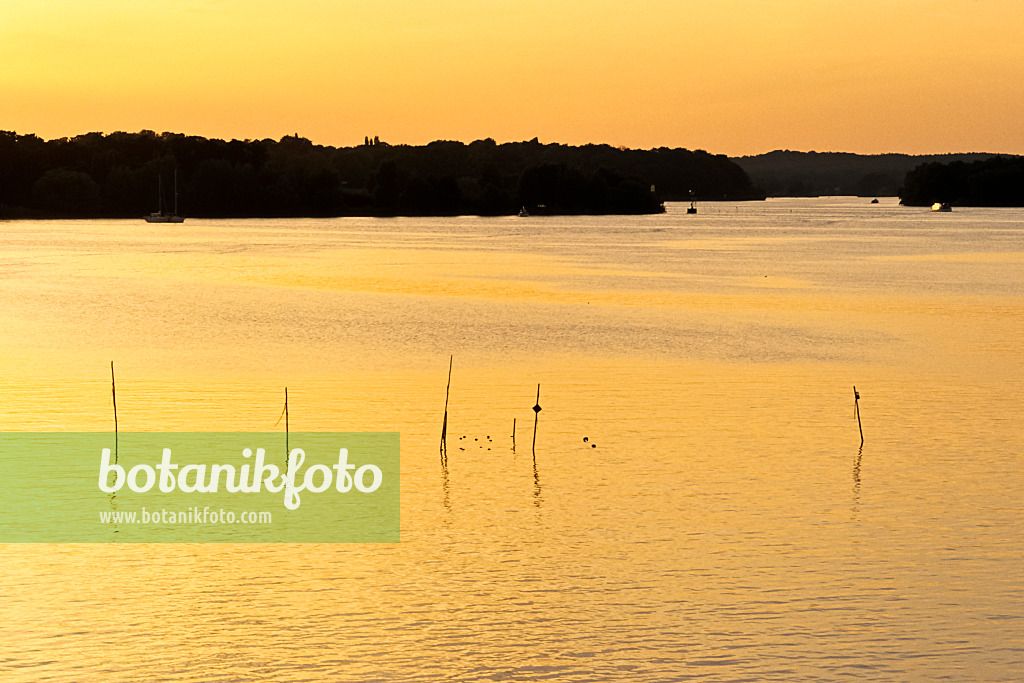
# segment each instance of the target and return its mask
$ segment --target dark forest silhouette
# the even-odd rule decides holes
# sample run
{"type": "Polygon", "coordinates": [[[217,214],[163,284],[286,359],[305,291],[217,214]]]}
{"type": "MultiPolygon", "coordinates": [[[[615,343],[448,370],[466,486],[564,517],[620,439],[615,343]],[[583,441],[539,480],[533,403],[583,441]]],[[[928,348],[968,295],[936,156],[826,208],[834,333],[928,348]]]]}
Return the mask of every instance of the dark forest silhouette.
{"type": "Polygon", "coordinates": [[[994,157],[989,159],[969,163],[958,161],[946,164],[934,162],[922,164],[907,174],[899,195],[904,205],[923,206],[940,203],[962,206],[1024,207],[1024,157],[994,157]]]}
{"type": "Polygon", "coordinates": [[[992,158],[993,154],[981,153],[930,155],[883,154],[869,155],[835,152],[806,152],[777,150],[763,155],[737,157],[732,159],[748,173],[756,187],[769,196],[785,197],[843,195],[871,197],[896,196],[904,184],[905,176],[921,164],[932,162],[950,163],[959,161],[970,162],[992,158]]]}
{"type": "Polygon", "coordinates": [[[368,135],[360,146],[341,148],[317,145],[297,135],[275,140],[228,141],[144,130],[138,133],[89,134],[47,141],[35,136],[0,131],[0,217],[140,217],[157,209],[158,185],[162,178],[165,208],[172,197],[171,179],[176,172],[182,214],[199,217],[284,217],[288,216],[514,214],[524,207],[531,213],[574,214],[636,214],[661,212],[663,201],[688,199],[691,189],[699,199],[760,199],[745,171],[724,156],[682,149],[629,150],[602,145],[570,146],[533,141],[499,144],[489,139],[469,143],[439,141],[423,146],[390,145],[368,135]]]}

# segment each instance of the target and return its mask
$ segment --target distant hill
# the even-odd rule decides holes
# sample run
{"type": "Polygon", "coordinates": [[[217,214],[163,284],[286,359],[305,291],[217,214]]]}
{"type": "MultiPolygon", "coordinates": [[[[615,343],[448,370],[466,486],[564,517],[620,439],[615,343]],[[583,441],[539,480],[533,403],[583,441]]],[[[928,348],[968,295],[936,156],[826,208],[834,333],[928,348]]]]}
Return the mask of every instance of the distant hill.
{"type": "Polygon", "coordinates": [[[997,155],[986,153],[931,155],[909,155],[899,154],[861,155],[849,153],[777,151],[765,154],[732,158],[750,177],[754,185],[768,196],[822,196],[826,195],[897,196],[908,172],[925,163],[973,162],[988,159],[997,155]]]}
{"type": "Polygon", "coordinates": [[[687,199],[692,191],[698,199],[761,199],[746,173],[725,156],[681,149],[630,150],[603,145],[571,146],[530,141],[498,144],[491,138],[472,142],[438,141],[422,146],[392,145],[367,137],[362,145],[338,148],[319,145],[296,135],[274,140],[222,140],[151,131],[95,133],[47,141],[34,136],[0,131],[0,217],[140,217],[157,209],[161,178],[165,207],[173,196],[172,177],[176,177],[181,213],[196,217],[287,217],[292,216],[513,214],[525,206],[531,214],[644,214],[664,211],[662,201],[687,199]]]}

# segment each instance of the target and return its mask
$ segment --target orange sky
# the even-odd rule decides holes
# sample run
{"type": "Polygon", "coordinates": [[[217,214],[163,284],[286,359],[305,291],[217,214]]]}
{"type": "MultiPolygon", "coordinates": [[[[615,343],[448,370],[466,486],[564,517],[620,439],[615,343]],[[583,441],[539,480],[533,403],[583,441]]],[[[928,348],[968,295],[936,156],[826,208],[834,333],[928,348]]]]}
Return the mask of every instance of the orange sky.
{"type": "Polygon", "coordinates": [[[554,0],[121,0],[1,0],[0,5],[0,128],[52,138],[96,131],[153,129],[224,138],[276,138],[296,132],[321,144],[353,145],[374,134],[391,143],[421,144],[436,139],[530,140],[575,144],[599,142],[637,147],[677,146],[735,155],[782,149],[830,151],[928,153],[982,151],[1024,154],[1024,2],[1017,0],[595,0],[585,3],[554,0]]]}

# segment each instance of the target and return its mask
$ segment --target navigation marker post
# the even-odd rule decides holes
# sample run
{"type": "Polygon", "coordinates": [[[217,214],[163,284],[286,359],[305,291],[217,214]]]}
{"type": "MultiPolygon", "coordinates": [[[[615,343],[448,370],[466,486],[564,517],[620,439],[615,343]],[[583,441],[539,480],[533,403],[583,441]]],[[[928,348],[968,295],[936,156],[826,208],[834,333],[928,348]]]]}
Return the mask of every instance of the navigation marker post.
{"type": "Polygon", "coordinates": [[[860,434],[861,440],[860,446],[863,447],[864,443],[864,437],[862,427],[861,419],[859,411],[859,400],[860,396],[855,386],[853,387],[855,402],[855,412],[858,422],[858,426],[860,434]]]}
{"type": "Polygon", "coordinates": [[[532,449],[535,455],[535,450],[537,430],[538,423],[539,413],[542,409],[539,404],[540,384],[538,384],[537,391],[537,397],[535,405],[533,407],[535,414],[535,421],[533,433],[533,438],[532,449]]]}

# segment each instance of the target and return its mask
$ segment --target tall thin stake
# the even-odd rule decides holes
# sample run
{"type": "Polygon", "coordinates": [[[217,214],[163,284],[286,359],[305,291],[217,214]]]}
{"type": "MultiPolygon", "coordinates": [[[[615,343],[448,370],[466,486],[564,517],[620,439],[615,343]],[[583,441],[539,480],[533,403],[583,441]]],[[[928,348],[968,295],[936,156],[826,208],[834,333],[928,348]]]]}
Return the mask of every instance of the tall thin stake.
{"type": "Polygon", "coordinates": [[[446,396],[440,445],[440,450],[443,455],[446,450],[446,433],[447,429],[448,407],[450,391],[451,380],[453,361],[453,354],[450,358],[450,362],[447,385],[446,388],[446,396]]]}
{"type": "Polygon", "coordinates": [[[533,409],[535,413],[535,421],[533,433],[533,438],[532,449],[535,453],[536,438],[539,413],[542,409],[539,404],[540,384],[538,384],[537,391],[537,397],[535,405],[533,409]]]}
{"type": "Polygon", "coordinates": [[[117,463],[118,443],[118,426],[117,419],[116,396],[116,388],[114,372],[114,363],[112,360],[110,364],[111,369],[112,389],[112,395],[114,419],[115,431],[115,464],[117,463]]]}
{"type": "Polygon", "coordinates": [[[513,428],[511,436],[512,440],[512,450],[514,453],[516,445],[515,441],[516,435],[516,420],[514,417],[513,424],[513,428]]]}
{"type": "Polygon", "coordinates": [[[288,403],[288,390],[286,386],[285,389],[284,415],[286,427],[286,469],[289,463],[290,454],[289,441],[289,426],[288,403]]]}
{"type": "Polygon", "coordinates": [[[861,419],[859,411],[859,400],[860,396],[855,386],[853,388],[855,400],[855,411],[858,422],[858,427],[860,432],[861,442],[860,444],[863,448],[864,440],[861,419]]]}

